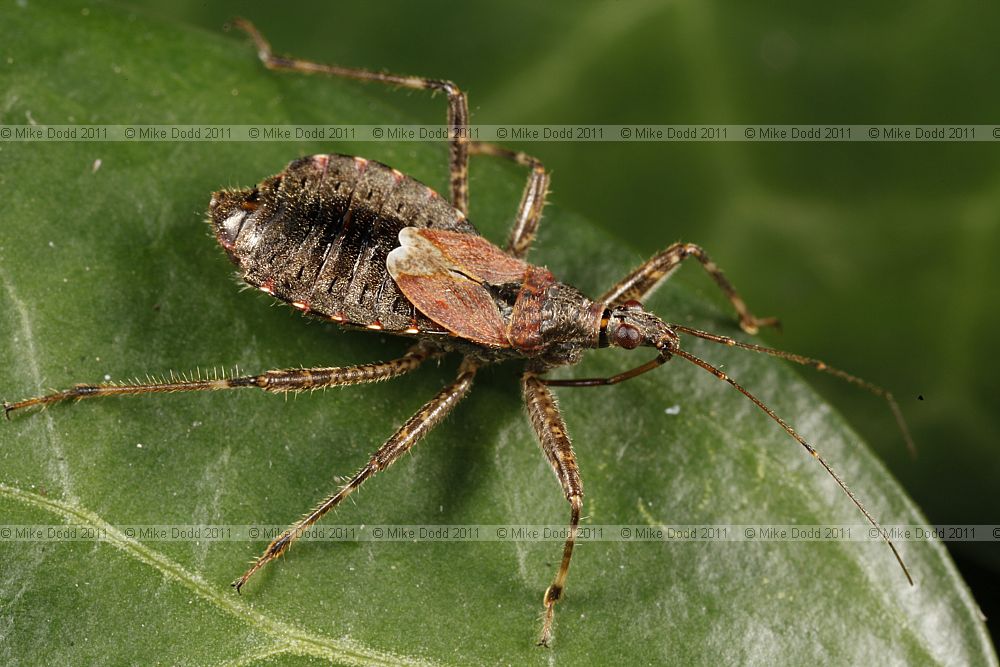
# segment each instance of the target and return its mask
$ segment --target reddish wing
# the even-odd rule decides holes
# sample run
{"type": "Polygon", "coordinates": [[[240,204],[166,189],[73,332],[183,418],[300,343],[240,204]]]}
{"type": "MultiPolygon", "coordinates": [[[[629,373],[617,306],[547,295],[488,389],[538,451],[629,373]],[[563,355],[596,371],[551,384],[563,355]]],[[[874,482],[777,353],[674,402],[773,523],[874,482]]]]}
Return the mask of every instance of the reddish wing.
{"type": "Polygon", "coordinates": [[[497,285],[522,282],[529,266],[522,261],[510,256],[484,238],[469,234],[451,231],[424,229],[413,229],[410,235],[416,234],[428,241],[450,261],[451,265],[477,282],[482,282],[497,285]]]}
{"type": "Polygon", "coordinates": [[[509,256],[483,238],[465,233],[407,227],[399,232],[401,246],[390,252],[387,258],[387,269],[407,299],[429,318],[458,336],[482,344],[498,347],[511,347],[506,333],[506,324],[484,283],[497,285],[521,282],[528,268],[527,264],[509,256]]]}

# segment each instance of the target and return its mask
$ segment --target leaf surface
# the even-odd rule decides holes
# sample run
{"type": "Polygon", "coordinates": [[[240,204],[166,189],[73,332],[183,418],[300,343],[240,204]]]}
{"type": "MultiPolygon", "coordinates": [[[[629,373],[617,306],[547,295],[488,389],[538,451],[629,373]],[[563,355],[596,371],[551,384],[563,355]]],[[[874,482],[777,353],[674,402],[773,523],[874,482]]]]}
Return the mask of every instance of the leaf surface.
{"type": "MultiPolygon", "coordinates": [[[[0,657],[5,663],[296,664],[313,660],[338,664],[659,663],[868,663],[875,657],[901,664],[996,664],[977,609],[940,543],[900,544],[918,585],[909,587],[884,545],[864,542],[593,542],[578,546],[551,653],[534,647],[542,593],[554,574],[561,547],[559,541],[300,543],[236,597],[227,585],[264,544],[235,541],[142,541],[116,528],[128,524],[288,524],[364,462],[372,450],[456,372],[453,359],[388,384],[308,394],[289,400],[252,391],[95,401],[16,418],[0,428],[0,507],[3,524],[83,524],[106,536],[103,541],[0,542],[0,657]]],[[[361,363],[401,354],[405,342],[309,321],[233,284],[231,267],[202,222],[210,191],[259,182],[297,156],[320,152],[356,153],[388,163],[446,192],[443,145],[303,142],[0,143],[0,361],[3,397],[14,399],[78,382],[235,365],[252,372],[281,367],[361,363]]],[[[558,392],[584,477],[586,525],[851,524],[866,531],[862,517],[815,461],[748,402],[695,367],[677,361],[619,387],[558,392]]],[[[180,123],[391,122],[407,119],[360,85],[267,73],[243,39],[152,22],[103,7],[44,9],[34,4],[5,12],[0,117],[4,123],[180,123]]],[[[569,512],[519,404],[516,364],[482,371],[472,396],[405,460],[372,481],[324,524],[562,524],[569,512]]],[[[884,524],[922,523],[921,514],[845,422],[791,370],[772,360],[692,341],[686,345],[756,392],[821,450],[884,524]]],[[[532,259],[593,295],[641,259],[579,216],[549,208],[532,259]]],[[[523,182],[520,171],[480,160],[474,163],[473,220],[493,240],[503,239],[523,182]]],[[[732,335],[732,316],[669,284],[648,305],[670,319],[732,335]]],[[[609,374],[636,364],[634,354],[598,353],[564,375],[609,374]]]]}

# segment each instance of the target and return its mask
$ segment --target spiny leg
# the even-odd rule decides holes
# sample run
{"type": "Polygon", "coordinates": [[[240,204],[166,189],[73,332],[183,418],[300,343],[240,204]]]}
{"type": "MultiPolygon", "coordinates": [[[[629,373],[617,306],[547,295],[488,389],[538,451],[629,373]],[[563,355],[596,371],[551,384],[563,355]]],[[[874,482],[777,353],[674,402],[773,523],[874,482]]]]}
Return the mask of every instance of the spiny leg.
{"type": "Polygon", "coordinates": [[[507,249],[510,254],[518,258],[523,258],[531,248],[542,215],[550,178],[541,161],[522,152],[508,149],[491,143],[481,142],[474,142],[470,144],[470,152],[475,155],[487,155],[506,159],[531,169],[508,241],[507,249]]]}
{"type": "Polygon", "coordinates": [[[639,366],[612,376],[589,378],[555,379],[542,379],[541,381],[547,386],[578,387],[606,386],[620,383],[657,368],[670,360],[669,354],[662,354],[639,366]]]}
{"type": "Polygon", "coordinates": [[[523,395],[530,419],[538,437],[541,446],[560,483],[571,508],[569,532],[565,542],[560,567],[552,584],[546,589],[543,600],[545,612],[542,630],[538,644],[544,646],[550,646],[553,634],[552,629],[555,605],[561,598],[572,556],[582,505],[582,485],[571,442],[554,396],[541,378],[529,371],[522,378],[523,395]]]}
{"type": "MultiPolygon", "coordinates": [[[[615,384],[657,367],[675,356],[681,357],[726,382],[746,397],[775,422],[817,460],[880,535],[892,552],[909,583],[913,586],[913,579],[897,548],[880,524],[820,453],[769,407],[725,373],[703,360],[675,346],[661,354],[658,358],[629,371],[607,378],[568,380],[541,380],[546,386],[594,386],[615,384]]],[[[892,405],[891,395],[875,385],[828,366],[821,361],[768,348],[738,342],[726,337],[717,336],[678,325],[678,329],[713,341],[769,354],[814,367],[866,388],[879,395],[888,396],[892,405]]],[[[905,424],[899,421],[905,436],[909,439],[905,424]]],[[[898,408],[893,407],[899,419],[898,408]]]]}
{"type": "Polygon", "coordinates": [[[384,362],[341,367],[271,370],[261,374],[215,378],[200,378],[128,384],[79,384],[69,389],[12,403],[3,402],[4,415],[8,417],[14,411],[40,406],[44,407],[68,400],[154,393],[215,390],[253,387],[272,392],[301,391],[327,387],[371,383],[398,377],[415,369],[430,356],[437,353],[417,344],[400,358],[384,362]]]}
{"type": "Polygon", "coordinates": [[[357,472],[349,482],[335,493],[324,499],[317,507],[271,542],[264,552],[244,574],[232,584],[238,593],[251,576],[272,560],[283,554],[301,534],[349,495],[371,476],[387,468],[405,453],[443,419],[471,389],[477,366],[470,358],[465,358],[460,368],[458,377],[427,403],[374,453],[367,464],[357,472]]]}
{"type": "Polygon", "coordinates": [[[656,255],[634,270],[602,296],[600,300],[610,306],[616,305],[632,299],[642,301],[656,289],[672,274],[684,259],[692,256],[698,259],[705,271],[712,277],[731,303],[738,314],[741,328],[749,334],[756,334],[761,326],[779,327],[779,321],[773,317],[759,318],[750,313],[743,300],[718,266],[712,261],[701,247],[687,243],[675,243],[656,255]]]}
{"type": "Polygon", "coordinates": [[[444,91],[448,97],[447,123],[450,134],[450,183],[452,204],[463,213],[468,214],[468,172],[469,140],[467,134],[469,115],[466,95],[451,81],[393,74],[362,69],[323,64],[274,54],[269,43],[252,23],[242,17],[233,20],[232,24],[248,33],[255,43],[260,60],[268,69],[295,71],[305,73],[319,73],[362,81],[369,81],[419,90],[444,91]]]}

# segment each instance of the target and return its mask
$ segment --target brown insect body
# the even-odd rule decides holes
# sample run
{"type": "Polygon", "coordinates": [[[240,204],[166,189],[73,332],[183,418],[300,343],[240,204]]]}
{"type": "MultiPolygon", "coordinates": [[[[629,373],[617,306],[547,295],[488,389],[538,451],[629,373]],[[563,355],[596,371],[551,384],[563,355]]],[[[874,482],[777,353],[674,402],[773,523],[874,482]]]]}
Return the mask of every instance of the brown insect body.
{"type": "Polygon", "coordinates": [[[209,211],[216,238],[241,270],[243,280],[307,313],[345,325],[431,339],[446,349],[463,351],[485,361],[530,357],[552,366],[576,362],[585,348],[599,347],[605,307],[558,280],[547,270],[514,258],[483,238],[463,214],[422,183],[382,163],[337,154],[308,156],[290,163],[285,170],[250,189],[214,192],[209,211]]]}
{"type": "Polygon", "coordinates": [[[351,366],[275,369],[252,375],[76,385],[67,389],[2,405],[5,414],[72,400],[166,392],[255,388],[270,392],[300,391],[383,381],[412,372],[428,359],[453,350],[464,355],[455,377],[388,438],[350,480],[271,542],[251,567],[232,584],[238,592],[257,571],[287,551],[295,540],[374,475],[388,468],[446,417],[470,391],[478,369],[484,364],[513,359],[527,360],[520,382],[525,406],[539,444],[559,482],[571,511],[558,572],[543,596],[544,614],[539,644],[552,643],[555,604],[562,599],[583,507],[583,484],[569,435],[551,387],[612,385],[629,379],[679,357],[710,373],[746,396],[820,463],[883,538],[912,584],[899,551],[873,517],[814,447],[764,403],[716,367],[680,348],[678,333],[771,355],[838,376],[887,400],[908,442],[913,447],[895,400],[890,392],[817,360],[662,321],[638,303],[653,293],[685,259],[695,258],[729,300],[744,331],[753,335],[760,326],[776,326],[776,318],[756,318],[719,268],[697,244],[673,243],[619,280],[595,301],[556,279],[548,269],[524,262],[541,219],[549,176],[539,159],[494,144],[467,139],[468,109],[466,95],[451,82],[328,65],[274,55],[266,39],[246,20],[235,23],[254,39],[260,59],[271,69],[319,73],[422,90],[440,91],[447,94],[451,193],[447,201],[424,184],[378,162],[342,155],[313,155],[295,161],[254,188],[220,191],[213,194],[208,213],[218,241],[241,270],[243,280],[306,313],[353,327],[415,337],[417,342],[400,358],[351,366]],[[480,155],[509,160],[530,170],[505,250],[482,238],[467,218],[469,155],[480,155]],[[604,378],[549,379],[544,374],[550,367],[575,363],[588,348],[656,348],[657,357],[622,373],[604,378]]]}

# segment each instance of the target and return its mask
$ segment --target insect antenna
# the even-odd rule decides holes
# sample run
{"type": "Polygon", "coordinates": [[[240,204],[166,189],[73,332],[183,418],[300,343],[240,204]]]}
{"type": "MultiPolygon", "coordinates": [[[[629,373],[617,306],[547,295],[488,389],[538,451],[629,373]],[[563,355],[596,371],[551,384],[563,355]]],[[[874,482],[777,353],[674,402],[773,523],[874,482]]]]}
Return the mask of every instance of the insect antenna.
{"type": "MultiPolygon", "coordinates": [[[[816,449],[812,446],[785,421],[759,399],[727,375],[707,362],[679,348],[672,348],[669,353],[687,360],[728,383],[745,396],[777,423],[815,458],[848,496],[871,524],[878,530],[882,538],[891,550],[903,572],[911,586],[914,585],[913,579],[898,550],[879,523],[869,512],[841,478],[819,453],[816,449]]],[[[679,331],[685,327],[677,327],[679,331]]]]}
{"type": "Polygon", "coordinates": [[[787,360],[801,365],[810,366],[817,370],[839,378],[886,400],[890,407],[912,458],[916,458],[917,451],[909,429],[897,402],[892,393],[880,386],[831,366],[821,360],[789,352],[750,343],[743,343],[732,338],[676,324],[669,324],[670,328],[676,331],[728,346],[765,354],[787,360]]]}

